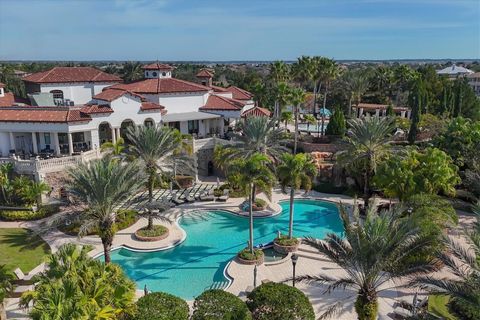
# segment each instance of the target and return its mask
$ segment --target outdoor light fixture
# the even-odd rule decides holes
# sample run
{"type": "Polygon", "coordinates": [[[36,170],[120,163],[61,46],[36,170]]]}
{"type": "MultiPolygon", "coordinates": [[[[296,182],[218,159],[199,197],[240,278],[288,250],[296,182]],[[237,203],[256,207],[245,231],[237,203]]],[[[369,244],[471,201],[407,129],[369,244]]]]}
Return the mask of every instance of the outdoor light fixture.
{"type": "Polygon", "coordinates": [[[254,281],[253,285],[255,289],[256,288],[257,280],[257,266],[255,263],[254,270],[254,281]]]}
{"type": "Polygon", "coordinates": [[[292,254],[291,258],[292,262],[293,270],[293,276],[292,280],[293,284],[293,287],[295,287],[295,270],[298,259],[298,256],[296,254],[292,254]]]}

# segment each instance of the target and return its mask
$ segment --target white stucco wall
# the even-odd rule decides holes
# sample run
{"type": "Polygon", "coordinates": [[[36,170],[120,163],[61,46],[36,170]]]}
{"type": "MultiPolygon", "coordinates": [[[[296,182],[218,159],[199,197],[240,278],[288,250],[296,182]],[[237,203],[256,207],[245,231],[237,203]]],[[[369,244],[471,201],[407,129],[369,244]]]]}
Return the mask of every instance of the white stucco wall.
{"type": "Polygon", "coordinates": [[[208,92],[197,92],[193,93],[171,94],[157,94],[153,95],[147,94],[142,95],[147,98],[147,100],[157,103],[166,107],[166,109],[169,114],[189,112],[198,111],[198,108],[204,106],[208,98],[209,94],[208,92]]]}
{"type": "Polygon", "coordinates": [[[93,95],[100,93],[104,88],[112,85],[116,83],[100,83],[87,82],[83,83],[58,83],[40,84],[40,91],[44,93],[48,93],[54,90],[61,90],[64,95],[64,99],[69,99],[74,101],[75,105],[85,104],[91,101],[93,95]]]}

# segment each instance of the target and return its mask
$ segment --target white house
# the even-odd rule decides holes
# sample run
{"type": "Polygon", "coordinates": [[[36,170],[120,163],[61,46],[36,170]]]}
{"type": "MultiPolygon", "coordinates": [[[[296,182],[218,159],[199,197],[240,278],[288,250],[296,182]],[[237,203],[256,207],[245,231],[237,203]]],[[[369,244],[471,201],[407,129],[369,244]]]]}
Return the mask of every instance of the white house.
{"type": "Polygon", "coordinates": [[[454,79],[460,77],[466,76],[474,73],[473,71],[464,67],[453,64],[453,65],[437,71],[437,74],[441,75],[446,76],[451,79],[454,79]]]}
{"type": "Polygon", "coordinates": [[[80,105],[90,102],[93,96],[99,93],[105,88],[117,83],[122,82],[122,79],[116,76],[91,67],[55,67],[47,71],[31,74],[23,78],[24,83],[28,94],[49,93],[53,95],[53,99],[56,106],[65,105],[69,106],[80,105]]]}

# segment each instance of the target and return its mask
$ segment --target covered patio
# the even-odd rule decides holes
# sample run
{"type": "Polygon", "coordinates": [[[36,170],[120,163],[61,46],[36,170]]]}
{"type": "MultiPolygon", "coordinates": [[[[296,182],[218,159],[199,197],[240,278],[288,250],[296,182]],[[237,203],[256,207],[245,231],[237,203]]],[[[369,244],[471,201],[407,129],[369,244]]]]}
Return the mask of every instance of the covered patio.
{"type": "Polygon", "coordinates": [[[196,138],[203,138],[215,135],[223,135],[224,131],[224,121],[221,115],[204,112],[187,112],[185,113],[180,113],[168,114],[163,117],[163,123],[170,127],[177,128],[182,134],[190,134],[196,138]]]}

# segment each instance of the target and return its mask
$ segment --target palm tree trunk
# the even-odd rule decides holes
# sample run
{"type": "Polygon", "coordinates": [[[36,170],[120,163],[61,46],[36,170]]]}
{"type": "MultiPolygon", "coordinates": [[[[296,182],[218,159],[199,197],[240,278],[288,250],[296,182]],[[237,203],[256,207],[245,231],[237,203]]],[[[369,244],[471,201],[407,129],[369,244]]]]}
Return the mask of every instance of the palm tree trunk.
{"type": "Polygon", "coordinates": [[[110,252],[112,245],[113,239],[105,237],[101,239],[104,250],[105,263],[108,264],[111,262],[110,252]]]}
{"type": "Polygon", "coordinates": [[[5,302],[4,301],[0,301],[0,320],[5,320],[7,319],[6,314],[5,302]]]}
{"type": "Polygon", "coordinates": [[[295,106],[295,121],[294,144],[294,154],[298,153],[297,152],[298,136],[298,117],[299,105],[295,106]]]}
{"type": "Polygon", "coordinates": [[[293,227],[294,209],[294,200],[295,190],[293,186],[292,185],[290,192],[290,208],[289,227],[289,238],[292,239],[293,237],[293,227]]]}
{"type": "Polygon", "coordinates": [[[376,293],[370,293],[370,294],[363,292],[359,292],[355,304],[355,309],[357,313],[358,320],[376,320],[378,312],[378,305],[376,293]]]}
{"type": "MultiPolygon", "coordinates": [[[[317,135],[319,138],[321,134],[320,132],[320,128],[318,120],[317,121],[317,135]]],[[[322,84],[320,81],[319,84],[317,92],[320,93],[321,91],[322,84]]]]}
{"type": "Polygon", "coordinates": [[[323,137],[324,133],[325,115],[326,103],[328,91],[328,85],[326,85],[325,88],[325,92],[324,96],[323,103],[321,122],[321,133],[323,137]]]}
{"type": "Polygon", "coordinates": [[[348,113],[348,117],[351,118],[352,110],[352,97],[349,98],[348,113]]]}
{"type": "Polygon", "coordinates": [[[249,247],[250,253],[254,254],[253,247],[253,203],[252,199],[253,189],[253,184],[250,185],[249,204],[249,247]]]}
{"type": "Polygon", "coordinates": [[[370,196],[370,192],[369,183],[370,183],[369,174],[368,170],[367,170],[364,175],[364,187],[363,194],[364,206],[365,210],[368,208],[370,196]]]}
{"type": "MultiPolygon", "coordinates": [[[[153,188],[154,178],[154,174],[153,172],[149,175],[148,182],[148,189],[149,197],[148,202],[151,204],[153,201],[153,188]]],[[[153,219],[149,214],[147,229],[152,229],[153,227],[153,219]]],[[[151,205],[150,208],[147,210],[151,210],[151,205]]]]}

